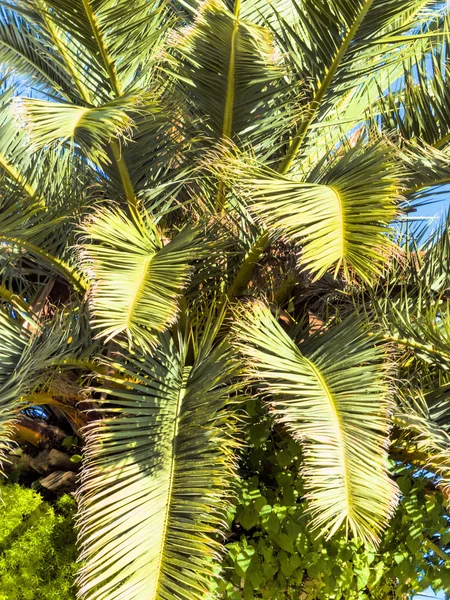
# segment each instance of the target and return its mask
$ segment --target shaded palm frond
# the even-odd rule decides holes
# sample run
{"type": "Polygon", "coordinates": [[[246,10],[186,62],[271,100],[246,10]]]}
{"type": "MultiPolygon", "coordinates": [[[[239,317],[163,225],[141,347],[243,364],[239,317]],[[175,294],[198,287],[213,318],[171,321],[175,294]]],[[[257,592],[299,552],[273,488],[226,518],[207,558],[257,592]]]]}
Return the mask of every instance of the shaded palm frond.
{"type": "Polygon", "coordinates": [[[0,361],[1,365],[0,372],[0,474],[4,475],[5,471],[5,464],[9,462],[6,455],[9,448],[12,430],[14,425],[14,405],[18,400],[21,376],[16,371],[17,365],[19,364],[22,353],[29,340],[29,333],[21,327],[21,322],[0,309],[0,361]]]}
{"type": "Polygon", "coordinates": [[[371,108],[372,119],[377,122],[382,130],[390,133],[392,139],[398,139],[400,144],[405,140],[422,141],[431,146],[438,149],[444,149],[449,139],[450,122],[448,115],[448,108],[450,104],[450,93],[448,87],[449,68],[448,63],[448,24],[446,25],[447,37],[439,44],[429,41],[423,53],[417,55],[416,60],[405,61],[402,73],[398,75],[397,86],[392,80],[391,88],[388,93],[380,89],[380,97],[378,103],[371,108]]]}
{"type": "Polygon", "coordinates": [[[37,23],[25,20],[22,16],[9,8],[0,6],[0,62],[7,65],[17,74],[31,79],[32,85],[44,92],[55,94],[60,94],[68,98],[74,97],[71,82],[59,57],[53,50],[51,42],[46,39],[37,23]]]}
{"type": "Polygon", "coordinates": [[[424,462],[423,467],[436,475],[438,479],[438,485],[443,492],[447,506],[450,506],[450,437],[449,432],[439,427],[428,415],[424,414],[416,402],[415,407],[411,404],[408,406],[403,406],[394,416],[394,423],[404,432],[408,432],[408,447],[412,446],[413,450],[411,455],[414,456],[414,452],[423,454],[427,457],[424,462]]]}

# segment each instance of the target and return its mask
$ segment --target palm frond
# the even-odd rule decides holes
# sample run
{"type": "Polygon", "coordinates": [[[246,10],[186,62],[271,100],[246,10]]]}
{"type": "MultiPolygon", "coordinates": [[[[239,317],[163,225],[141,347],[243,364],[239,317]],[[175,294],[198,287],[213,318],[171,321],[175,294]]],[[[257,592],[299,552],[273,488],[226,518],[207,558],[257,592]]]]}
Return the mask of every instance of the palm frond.
{"type": "Polygon", "coordinates": [[[317,278],[333,266],[336,274],[341,267],[347,275],[351,268],[363,278],[367,279],[378,273],[392,244],[392,240],[387,234],[389,224],[397,210],[401,177],[400,168],[395,164],[393,153],[384,143],[379,142],[365,148],[362,154],[357,147],[349,149],[343,155],[331,156],[327,164],[319,166],[303,180],[277,173],[251,159],[234,159],[228,152],[222,159],[215,153],[208,163],[209,167],[233,187],[234,192],[246,201],[250,211],[270,232],[283,234],[287,239],[299,243],[302,247],[300,265],[312,271],[317,278]]]}
{"type": "Polygon", "coordinates": [[[398,410],[394,416],[394,420],[397,426],[404,432],[409,433],[408,444],[413,447],[416,452],[423,453],[428,457],[422,467],[437,475],[437,484],[443,491],[447,506],[450,506],[450,436],[448,432],[441,428],[428,416],[423,414],[423,411],[417,409],[417,402],[415,409],[412,405],[403,407],[403,410],[398,410]]]}
{"type": "Polygon", "coordinates": [[[342,0],[332,2],[311,0],[304,2],[293,2],[299,17],[293,24],[280,19],[281,32],[276,34],[277,41],[289,60],[292,72],[298,80],[312,81],[306,96],[307,110],[303,110],[279,169],[284,174],[291,168],[298,153],[305,150],[309,137],[315,137],[313,128],[321,123],[332,112],[340,116],[339,105],[352,105],[353,95],[365,97],[366,84],[370,84],[375,76],[380,82],[391,69],[409,55],[414,55],[416,41],[423,39],[419,36],[407,36],[401,35],[413,27],[415,20],[422,25],[435,19],[430,11],[422,11],[428,3],[423,0],[413,0],[400,4],[394,0],[367,0],[358,2],[342,0]]]}
{"type": "Polygon", "coordinates": [[[20,0],[15,10],[24,14],[30,13],[30,8],[39,14],[42,27],[49,29],[49,24],[57,29],[66,54],[63,58],[76,78],[86,90],[90,100],[99,99],[101,104],[124,93],[128,93],[143,83],[142,78],[148,75],[153,54],[158,47],[159,40],[165,35],[166,21],[165,1],[127,0],[113,3],[109,0],[76,0],[69,4],[61,0],[49,0],[41,1],[38,6],[30,0],[20,0]],[[89,73],[85,72],[89,64],[89,73]]]}
{"type": "Polygon", "coordinates": [[[83,292],[86,287],[82,275],[77,267],[69,257],[64,256],[64,252],[51,253],[55,245],[57,250],[66,245],[67,240],[55,239],[53,235],[61,232],[61,218],[53,217],[53,211],[37,211],[34,206],[21,206],[14,196],[0,205],[0,254],[7,254],[12,253],[20,255],[24,250],[43,266],[50,269],[52,273],[60,275],[68,281],[79,291],[83,292]]]}
{"type": "Polygon", "coordinates": [[[41,29],[34,23],[26,20],[19,14],[8,8],[0,6],[0,62],[14,69],[14,73],[31,79],[35,88],[55,94],[60,94],[69,98],[73,98],[73,91],[70,80],[59,57],[55,53],[50,42],[46,40],[41,29]]]}
{"type": "Polygon", "coordinates": [[[430,269],[430,263],[424,264],[423,259],[416,257],[417,266],[410,271],[406,270],[408,277],[393,279],[389,281],[385,289],[388,293],[377,298],[376,294],[371,293],[371,306],[382,329],[385,337],[395,343],[399,351],[403,350],[424,362],[446,371],[450,368],[450,302],[446,296],[445,290],[440,291],[440,287],[446,280],[443,276],[445,272],[440,272],[440,276],[436,278],[437,273],[430,269]],[[394,286],[398,288],[397,293],[393,293],[394,286]],[[431,287],[430,282],[436,284],[431,287]]]}
{"type": "MultiPolygon", "coordinates": [[[[450,100],[448,85],[449,70],[448,63],[448,36],[440,44],[429,42],[425,51],[417,56],[415,61],[405,61],[401,76],[404,80],[402,85],[397,85],[397,90],[391,90],[386,94],[381,89],[379,102],[372,109],[372,118],[380,123],[381,130],[389,133],[394,138],[398,136],[400,143],[404,140],[423,141],[437,149],[443,149],[449,140],[450,124],[448,114],[448,108],[450,100]]],[[[448,33],[448,23],[446,28],[448,33]]]]}
{"type": "Polygon", "coordinates": [[[119,376],[103,385],[108,398],[101,410],[103,418],[89,426],[85,433],[87,441],[86,458],[79,495],[80,509],[79,525],[82,567],[79,578],[80,598],[92,600],[140,600],[144,598],[155,600],[199,600],[205,597],[214,574],[214,564],[222,549],[217,537],[221,529],[231,485],[236,476],[233,452],[235,427],[229,405],[235,393],[232,379],[237,370],[228,349],[222,345],[213,350],[207,342],[190,367],[185,362],[186,347],[181,339],[179,351],[168,334],[164,334],[153,356],[137,354],[119,357],[120,361],[112,364],[119,376]]]}
{"type": "Polygon", "coordinates": [[[14,423],[14,413],[13,408],[14,404],[18,399],[21,375],[15,372],[29,337],[28,332],[22,328],[21,323],[18,319],[14,319],[11,315],[0,309],[0,426],[0,474],[4,475],[5,471],[5,464],[9,462],[6,455],[9,448],[9,443],[14,423]]]}
{"type": "Polygon", "coordinates": [[[388,476],[387,455],[389,420],[394,405],[390,396],[383,349],[377,348],[357,319],[352,319],[319,335],[315,335],[298,347],[277,322],[268,308],[259,303],[254,303],[240,310],[234,329],[236,343],[245,358],[248,377],[260,390],[261,395],[270,394],[268,404],[278,421],[284,423],[293,436],[303,443],[305,461],[303,474],[315,526],[327,531],[331,536],[344,524],[356,537],[375,545],[396,506],[397,488],[388,476]]]}
{"type": "Polygon", "coordinates": [[[268,31],[245,20],[229,11],[221,0],[209,0],[203,3],[192,25],[183,28],[171,39],[172,69],[175,75],[188,85],[187,102],[192,105],[192,113],[203,117],[203,132],[216,139],[227,138],[245,141],[261,142],[272,133],[278,118],[278,127],[283,125],[277,104],[286,92],[283,69],[268,31]],[[272,107],[271,112],[266,111],[268,106],[272,107]],[[215,51],[210,52],[213,44],[215,51]]]}
{"type": "Polygon", "coordinates": [[[429,202],[432,195],[439,192],[439,186],[443,186],[450,181],[450,155],[448,151],[443,151],[429,145],[422,140],[417,139],[411,142],[404,141],[402,146],[398,151],[398,157],[401,161],[406,172],[404,193],[409,206],[418,206],[429,202]]]}
{"type": "Polygon", "coordinates": [[[68,142],[79,147],[85,156],[99,165],[109,159],[104,148],[112,139],[119,138],[126,139],[130,132],[133,125],[131,113],[135,111],[141,102],[141,96],[133,96],[126,98],[122,98],[97,107],[86,107],[65,103],[60,103],[30,98],[18,98],[15,104],[15,111],[20,124],[26,128],[33,146],[38,150],[53,144],[68,142]]]}
{"type": "Polygon", "coordinates": [[[84,227],[85,240],[81,247],[85,270],[92,278],[91,302],[94,328],[100,330],[98,335],[109,340],[122,333],[133,343],[146,347],[149,339],[154,340],[155,333],[163,331],[176,320],[179,297],[190,276],[192,261],[199,256],[197,251],[199,243],[198,231],[186,227],[168,243],[164,243],[163,237],[148,216],[139,230],[120,209],[112,210],[98,210],[84,227]]]}

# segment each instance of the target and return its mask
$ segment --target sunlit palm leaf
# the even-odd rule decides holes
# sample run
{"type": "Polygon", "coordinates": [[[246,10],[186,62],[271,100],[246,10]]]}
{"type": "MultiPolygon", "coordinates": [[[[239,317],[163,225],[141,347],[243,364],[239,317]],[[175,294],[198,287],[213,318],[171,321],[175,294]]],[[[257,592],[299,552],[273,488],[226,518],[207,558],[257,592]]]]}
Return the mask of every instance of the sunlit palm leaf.
{"type": "Polygon", "coordinates": [[[332,534],[344,524],[357,537],[372,544],[376,544],[396,505],[396,486],[389,478],[387,470],[387,455],[389,419],[393,407],[386,376],[383,351],[375,347],[372,340],[358,321],[353,319],[312,338],[297,347],[273,317],[269,309],[258,302],[240,310],[234,330],[236,342],[246,361],[248,375],[264,395],[269,394],[268,403],[279,422],[284,423],[292,434],[302,442],[304,450],[304,474],[307,493],[316,526],[332,534]]]}
{"type": "Polygon", "coordinates": [[[63,103],[52,102],[30,98],[19,98],[16,103],[16,112],[20,124],[25,126],[29,134],[32,144],[38,149],[57,143],[62,143],[67,141],[80,147],[87,158],[99,162],[108,160],[105,150],[106,144],[116,137],[126,138],[129,134],[133,125],[133,120],[131,114],[141,103],[141,96],[128,97],[97,107],[87,107],[63,103]]]}
{"type": "Polygon", "coordinates": [[[87,93],[89,100],[93,103],[98,100],[103,103],[143,83],[142,77],[148,75],[149,70],[142,68],[150,65],[153,53],[165,31],[165,2],[157,0],[150,2],[146,0],[123,0],[119,2],[108,0],[78,0],[68,3],[63,0],[40,0],[38,4],[32,0],[20,0],[15,10],[23,15],[25,19],[39,20],[39,25],[44,28],[59,50],[63,49],[63,59],[69,72],[87,93]],[[58,40],[52,33],[51,28],[56,28],[58,40]],[[90,71],[86,76],[87,65],[90,71]]]}
{"type": "Polygon", "coordinates": [[[334,265],[335,274],[342,267],[346,274],[351,268],[362,277],[367,279],[378,273],[392,245],[392,239],[387,235],[389,223],[395,214],[399,195],[401,171],[394,161],[393,152],[384,143],[379,143],[365,148],[363,153],[356,147],[333,159],[325,166],[320,165],[304,180],[279,174],[251,160],[241,159],[235,160],[226,155],[222,163],[217,155],[212,158],[210,166],[248,203],[250,212],[271,232],[283,234],[286,238],[301,245],[301,266],[307,268],[319,277],[334,265]]]}
{"type": "Polygon", "coordinates": [[[264,142],[262,138],[271,134],[278,118],[278,128],[284,125],[276,105],[277,99],[283,96],[283,88],[274,84],[281,81],[284,73],[268,30],[242,20],[227,9],[221,0],[209,0],[203,3],[192,26],[181,28],[178,34],[173,37],[171,51],[178,60],[174,65],[175,75],[188,83],[190,89],[186,100],[203,113],[205,133],[218,139],[223,137],[264,142]],[[269,105],[273,109],[267,112],[269,105]]]}
{"type": "Polygon", "coordinates": [[[227,494],[236,475],[233,454],[233,420],[226,407],[235,391],[230,382],[236,371],[229,352],[223,346],[212,350],[207,341],[191,367],[186,365],[184,343],[177,349],[170,336],[164,335],[153,357],[137,355],[122,358],[122,363],[112,365],[122,374],[103,389],[108,392],[107,404],[101,409],[104,417],[87,428],[86,459],[79,496],[81,557],[83,564],[79,578],[80,598],[92,600],[192,600],[204,598],[213,577],[213,562],[222,548],[216,537],[222,526],[227,494]]]}
{"type": "Polygon", "coordinates": [[[82,251],[85,268],[93,280],[91,299],[93,318],[93,327],[100,330],[98,335],[110,339],[124,332],[129,341],[145,346],[155,333],[163,331],[175,321],[178,311],[178,299],[183,288],[189,280],[192,260],[198,256],[198,232],[189,228],[184,229],[168,243],[164,244],[163,237],[148,217],[139,229],[121,211],[117,210],[98,211],[84,227],[86,236],[82,251]]]}

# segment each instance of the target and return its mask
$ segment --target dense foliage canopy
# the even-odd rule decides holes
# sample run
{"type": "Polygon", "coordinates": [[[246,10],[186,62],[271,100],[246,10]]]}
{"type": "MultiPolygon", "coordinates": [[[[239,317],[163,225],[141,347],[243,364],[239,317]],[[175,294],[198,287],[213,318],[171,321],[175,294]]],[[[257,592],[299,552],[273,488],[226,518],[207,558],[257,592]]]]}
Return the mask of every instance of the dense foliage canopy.
{"type": "MultiPolygon", "coordinates": [[[[415,0],[0,0],[0,63],[4,68],[0,113],[0,459],[5,474],[12,469],[14,442],[22,442],[32,454],[65,443],[75,461],[84,456],[77,489],[79,558],[78,597],[84,600],[191,600],[241,594],[238,569],[227,585],[217,582],[223,560],[242,568],[241,553],[251,560],[243,595],[289,593],[286,578],[296,572],[296,594],[314,598],[311,586],[319,577],[308,561],[318,553],[314,536],[326,536],[336,557],[334,571],[322,565],[319,592],[325,594],[355,572],[357,598],[381,572],[390,588],[416,572],[415,585],[445,586],[425,564],[447,562],[447,532],[444,523],[432,535],[421,511],[448,501],[450,490],[450,386],[449,231],[447,222],[426,242],[410,223],[411,213],[450,179],[449,13],[441,1],[415,0]],[[401,471],[427,473],[427,500],[418,494],[406,548],[415,556],[418,541],[431,549],[406,563],[397,552],[398,569],[383,558],[386,527],[398,527],[401,471]],[[259,434],[279,438],[290,448],[276,453],[280,472],[268,474],[266,462],[252,459],[245,439],[259,434]],[[262,494],[250,528],[243,494],[230,535],[228,526],[237,487],[262,494]],[[352,549],[365,548],[361,562],[346,567],[345,539],[352,549]],[[276,554],[277,571],[258,568],[270,547],[276,554]],[[261,406],[261,421],[246,434],[253,402],[261,406]],[[278,503],[275,483],[286,489],[293,478],[288,504],[278,503]],[[305,560],[301,548],[306,535],[313,550],[305,560]],[[366,558],[379,547],[376,562],[366,558]]],[[[57,469],[45,484],[52,489],[67,478],[57,469]]]]}
{"type": "Polygon", "coordinates": [[[5,503],[0,515],[0,600],[71,600],[75,598],[73,582],[77,567],[76,562],[75,534],[73,526],[75,502],[68,494],[59,498],[55,506],[45,503],[41,496],[33,490],[14,484],[0,485],[1,500],[5,503]]]}

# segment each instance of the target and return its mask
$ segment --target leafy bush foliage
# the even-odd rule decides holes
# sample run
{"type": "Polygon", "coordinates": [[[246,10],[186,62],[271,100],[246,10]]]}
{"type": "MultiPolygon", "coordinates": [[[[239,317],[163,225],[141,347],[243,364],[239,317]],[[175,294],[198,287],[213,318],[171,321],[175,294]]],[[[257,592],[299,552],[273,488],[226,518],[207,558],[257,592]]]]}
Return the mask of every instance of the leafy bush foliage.
{"type": "MultiPolygon", "coordinates": [[[[235,504],[228,516],[232,529],[220,578],[215,585],[213,593],[224,600],[385,600],[389,598],[403,599],[428,588],[450,592],[450,563],[445,560],[442,548],[450,542],[450,519],[444,507],[444,498],[424,473],[397,463],[394,469],[402,495],[400,506],[377,551],[371,550],[354,539],[348,540],[344,531],[327,541],[312,531],[302,479],[299,475],[301,463],[301,446],[282,429],[272,423],[258,400],[247,401],[247,410],[250,416],[246,431],[248,447],[243,458],[243,471],[235,504]]],[[[36,491],[13,484],[0,485],[2,505],[0,517],[0,600],[71,600],[75,598],[73,586],[76,567],[75,536],[73,525],[75,502],[68,494],[58,499],[55,505],[45,502],[36,491]]]]}
{"type": "Polygon", "coordinates": [[[329,540],[319,537],[311,529],[302,482],[298,475],[301,462],[301,446],[282,431],[271,428],[254,401],[247,404],[252,417],[248,432],[251,449],[246,458],[246,475],[241,484],[233,522],[234,540],[227,543],[228,555],[222,574],[223,579],[218,586],[224,597],[230,600],[250,600],[258,598],[277,600],[299,599],[304,600],[380,600],[409,597],[432,586],[436,590],[450,591],[450,564],[444,560],[439,545],[450,542],[450,520],[443,506],[443,494],[434,489],[426,475],[397,464],[395,470],[402,497],[399,509],[383,537],[380,547],[374,552],[355,540],[347,540],[345,531],[329,540]]]}
{"type": "Polygon", "coordinates": [[[73,524],[75,502],[68,494],[59,498],[54,506],[45,501],[36,491],[22,487],[17,484],[5,484],[0,486],[1,501],[0,514],[0,600],[72,600],[75,596],[73,583],[76,566],[75,534],[73,524]]]}

